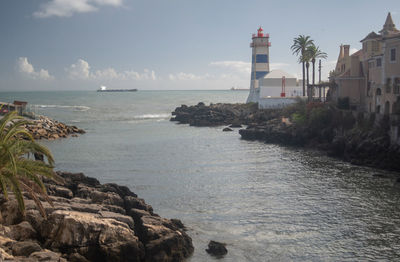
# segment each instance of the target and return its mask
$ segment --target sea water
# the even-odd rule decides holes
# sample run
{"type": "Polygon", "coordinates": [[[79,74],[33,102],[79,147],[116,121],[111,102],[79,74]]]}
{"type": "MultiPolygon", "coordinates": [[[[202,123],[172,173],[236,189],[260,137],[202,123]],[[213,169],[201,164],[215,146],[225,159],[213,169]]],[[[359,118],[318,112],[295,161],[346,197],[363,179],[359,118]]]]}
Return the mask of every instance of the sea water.
{"type": "Polygon", "coordinates": [[[41,142],[50,148],[56,158],[56,170],[82,172],[103,182],[113,182],[127,186],[150,204],[158,214],[164,217],[181,219],[186,226],[195,246],[195,251],[190,261],[214,261],[205,251],[209,241],[214,240],[227,243],[228,253],[221,261],[394,261],[400,259],[400,186],[396,182],[397,174],[370,168],[355,166],[327,157],[320,152],[267,144],[261,142],[241,140],[238,132],[222,132],[222,127],[192,127],[169,121],[171,111],[182,104],[192,105],[201,102],[245,102],[248,93],[244,91],[142,91],[127,93],[98,93],[93,91],[67,92],[28,92],[0,93],[0,101],[24,100],[28,102],[32,111],[84,129],[88,132],[78,137],[41,142]]]}

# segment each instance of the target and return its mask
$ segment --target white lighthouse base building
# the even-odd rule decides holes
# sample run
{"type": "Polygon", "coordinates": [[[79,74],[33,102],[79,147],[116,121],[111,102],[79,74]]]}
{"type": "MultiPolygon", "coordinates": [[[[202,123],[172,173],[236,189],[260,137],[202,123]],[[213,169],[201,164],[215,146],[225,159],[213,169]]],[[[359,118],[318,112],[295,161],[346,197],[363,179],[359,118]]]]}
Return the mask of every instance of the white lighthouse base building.
{"type": "Polygon", "coordinates": [[[294,102],[295,101],[294,97],[301,96],[301,88],[298,84],[297,78],[282,70],[272,70],[266,75],[258,80],[254,85],[258,87],[251,90],[248,98],[248,102],[255,102],[259,104],[259,108],[276,108],[283,107],[294,102]],[[285,87],[282,91],[282,80],[284,77],[284,83],[285,87]],[[284,97],[282,97],[282,93],[284,93],[284,97]]]}

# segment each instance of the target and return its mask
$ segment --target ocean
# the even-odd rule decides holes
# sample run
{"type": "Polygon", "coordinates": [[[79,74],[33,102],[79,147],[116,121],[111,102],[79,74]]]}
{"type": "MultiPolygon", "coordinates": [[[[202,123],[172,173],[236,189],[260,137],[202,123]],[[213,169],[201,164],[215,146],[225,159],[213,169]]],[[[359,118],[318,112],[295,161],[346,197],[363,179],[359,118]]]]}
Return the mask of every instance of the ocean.
{"type": "Polygon", "coordinates": [[[189,261],[215,261],[205,251],[210,239],[227,243],[228,254],[220,261],[391,261],[400,260],[400,183],[396,183],[398,174],[371,168],[356,166],[326,156],[321,152],[241,140],[237,130],[233,132],[222,132],[222,127],[192,127],[169,121],[171,111],[182,104],[192,105],[200,102],[209,103],[226,102],[230,103],[245,102],[248,92],[244,91],[142,91],[125,93],[98,93],[93,91],[48,92],[0,92],[0,101],[26,100],[33,111],[86,130],[87,134],[58,140],[41,142],[50,148],[55,157],[57,170],[83,173],[98,179],[103,183],[112,182],[127,186],[154,208],[155,212],[164,217],[181,219],[186,226],[195,246],[195,251],[189,261]]]}

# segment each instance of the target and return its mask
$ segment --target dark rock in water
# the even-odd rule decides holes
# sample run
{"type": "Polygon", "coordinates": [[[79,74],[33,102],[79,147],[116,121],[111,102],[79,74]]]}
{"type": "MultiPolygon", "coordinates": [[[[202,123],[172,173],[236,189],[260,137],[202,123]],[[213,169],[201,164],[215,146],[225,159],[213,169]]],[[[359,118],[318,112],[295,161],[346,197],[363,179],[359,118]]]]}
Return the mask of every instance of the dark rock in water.
{"type": "Polygon", "coordinates": [[[242,128],[242,125],[240,124],[234,123],[228,126],[231,128],[242,128]]]}
{"type": "Polygon", "coordinates": [[[228,131],[232,131],[234,130],[228,127],[225,128],[221,131],[227,132],[228,131]]]}
{"type": "Polygon", "coordinates": [[[214,241],[211,240],[208,245],[208,249],[206,249],[207,253],[209,253],[209,254],[219,258],[227,254],[226,244],[214,241]]]}

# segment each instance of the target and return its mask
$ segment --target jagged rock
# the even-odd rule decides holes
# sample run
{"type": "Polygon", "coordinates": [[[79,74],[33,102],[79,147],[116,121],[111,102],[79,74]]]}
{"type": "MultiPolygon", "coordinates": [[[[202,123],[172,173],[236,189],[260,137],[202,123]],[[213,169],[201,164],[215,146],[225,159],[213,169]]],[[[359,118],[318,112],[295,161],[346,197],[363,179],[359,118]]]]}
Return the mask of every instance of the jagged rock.
{"type": "Polygon", "coordinates": [[[151,214],[153,214],[153,208],[149,205],[147,205],[143,199],[138,198],[130,196],[126,196],[124,199],[125,207],[126,210],[130,210],[133,208],[149,211],[148,212],[151,214]]]}
{"type": "Polygon", "coordinates": [[[208,253],[212,255],[217,257],[221,257],[227,254],[226,244],[214,241],[211,240],[208,245],[208,248],[206,249],[207,253],[208,253]]]}
{"type": "Polygon", "coordinates": [[[70,262],[91,262],[88,260],[83,256],[78,253],[73,253],[69,255],[68,260],[70,262]]]}
{"type": "Polygon", "coordinates": [[[171,256],[177,261],[181,261],[193,252],[193,248],[190,237],[185,234],[176,224],[167,219],[159,217],[142,215],[137,221],[134,221],[140,225],[140,232],[138,232],[140,238],[145,245],[146,253],[146,261],[170,261],[171,256]]]}
{"type": "Polygon", "coordinates": [[[189,124],[192,126],[213,126],[226,125],[234,123],[238,125],[242,123],[247,123],[250,115],[255,114],[257,110],[257,106],[249,104],[211,104],[207,106],[203,103],[199,103],[198,105],[189,107],[184,105],[175,109],[172,113],[173,117],[172,116],[171,121],[176,121],[182,124],[189,124]]]}
{"type": "Polygon", "coordinates": [[[228,127],[225,128],[221,131],[227,132],[228,131],[232,131],[234,130],[228,127]]]}
{"type": "Polygon", "coordinates": [[[64,179],[63,184],[59,181],[44,180],[53,206],[46,202],[41,202],[47,214],[47,220],[41,216],[33,200],[25,199],[26,214],[23,218],[18,210],[15,198],[11,195],[8,201],[0,198],[0,229],[0,247],[8,254],[15,252],[15,261],[67,261],[96,261],[182,261],[193,253],[193,246],[190,238],[184,231],[184,224],[179,220],[162,218],[153,213],[153,209],[126,187],[113,184],[101,185],[97,179],[87,177],[81,173],[75,174],[58,172],[57,174],[64,179]],[[30,241],[22,241],[27,239],[33,239],[30,241]],[[103,203],[112,203],[117,205],[107,204],[103,203]],[[35,242],[36,238],[41,242],[35,242]],[[21,223],[22,219],[26,220],[21,223]]]}
{"type": "Polygon", "coordinates": [[[124,204],[124,200],[117,194],[113,192],[102,192],[94,190],[93,190],[90,195],[90,197],[94,203],[105,204],[119,206],[123,206],[124,204]]]}
{"type": "Polygon", "coordinates": [[[14,256],[13,256],[9,254],[1,247],[0,248],[0,261],[15,261],[15,260],[14,256]]]}
{"type": "Polygon", "coordinates": [[[129,188],[125,186],[121,186],[114,183],[108,183],[100,186],[100,191],[105,192],[113,192],[117,194],[122,198],[123,198],[126,196],[138,197],[137,196],[137,195],[129,190],[129,188]]]}
{"type": "Polygon", "coordinates": [[[67,262],[67,260],[65,258],[61,257],[61,254],[48,250],[44,250],[42,251],[34,252],[28,257],[33,259],[36,261],[57,262],[67,262]]]}
{"type": "Polygon", "coordinates": [[[121,222],[126,223],[133,231],[134,229],[134,221],[132,218],[132,217],[124,215],[121,214],[108,211],[100,211],[99,214],[102,218],[111,218],[121,222]]]}
{"type": "Polygon", "coordinates": [[[57,210],[50,215],[47,221],[43,224],[41,234],[46,240],[45,245],[52,248],[61,248],[65,250],[72,249],[77,246],[82,247],[88,247],[87,253],[80,254],[91,260],[96,261],[103,260],[105,255],[111,261],[127,261],[128,256],[132,261],[140,261],[144,254],[143,246],[126,223],[120,222],[113,219],[101,219],[93,214],[73,211],[69,212],[57,210]]]}
{"type": "Polygon", "coordinates": [[[11,225],[10,228],[10,232],[7,234],[9,237],[18,241],[30,239],[35,239],[37,235],[37,233],[36,231],[29,222],[25,221],[22,222],[16,225],[11,225]]]}
{"type": "Polygon", "coordinates": [[[67,137],[67,135],[71,134],[73,135],[77,133],[81,134],[85,134],[85,131],[74,126],[69,126],[44,116],[40,116],[39,119],[33,121],[29,124],[25,125],[25,129],[31,133],[35,139],[40,139],[45,138],[50,140],[54,140],[63,137],[67,137]]]}
{"type": "Polygon", "coordinates": [[[12,254],[15,256],[23,256],[27,257],[28,256],[32,253],[34,252],[41,251],[42,249],[38,243],[33,241],[16,241],[18,242],[14,242],[11,247],[12,251],[12,254]]]}
{"type": "Polygon", "coordinates": [[[53,185],[48,185],[47,189],[49,194],[56,196],[58,196],[70,199],[73,197],[73,194],[71,190],[65,187],[53,185]]]}

